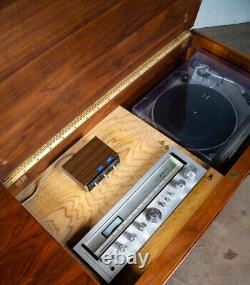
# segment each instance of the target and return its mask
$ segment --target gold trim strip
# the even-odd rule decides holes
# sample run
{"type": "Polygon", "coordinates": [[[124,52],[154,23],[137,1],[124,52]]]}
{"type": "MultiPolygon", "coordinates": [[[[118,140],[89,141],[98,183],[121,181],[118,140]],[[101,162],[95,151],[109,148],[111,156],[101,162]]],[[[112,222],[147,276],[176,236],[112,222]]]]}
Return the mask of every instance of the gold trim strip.
{"type": "Polygon", "coordinates": [[[13,184],[22,176],[29,170],[38,162],[43,158],[53,149],[74,131],[84,123],[100,109],[136,80],[147,71],[162,59],[174,49],[191,36],[190,32],[185,31],[179,36],[174,40],[165,46],[157,52],[150,58],[142,64],[130,74],[122,80],[110,90],[106,93],[92,105],[64,128],[44,145],[41,147],[31,156],[22,163],[15,169],[4,179],[4,183],[5,187],[9,187],[13,184]]]}

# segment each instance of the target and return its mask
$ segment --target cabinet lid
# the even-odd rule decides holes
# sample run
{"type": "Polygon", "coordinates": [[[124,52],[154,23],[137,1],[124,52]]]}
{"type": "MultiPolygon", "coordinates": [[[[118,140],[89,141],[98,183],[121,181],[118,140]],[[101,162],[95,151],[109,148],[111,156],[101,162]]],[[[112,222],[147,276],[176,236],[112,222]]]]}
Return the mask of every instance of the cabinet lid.
{"type": "Polygon", "coordinates": [[[172,41],[183,32],[191,28],[195,20],[201,0],[122,0],[111,0],[107,1],[95,0],[69,1],[65,0],[45,1],[27,1],[17,0],[0,3],[0,95],[0,180],[9,186],[23,174],[22,169],[28,170],[39,158],[33,154],[39,150],[43,157],[55,146],[55,139],[62,129],[91,106],[107,92],[139,66],[161,47],[172,41]]]}

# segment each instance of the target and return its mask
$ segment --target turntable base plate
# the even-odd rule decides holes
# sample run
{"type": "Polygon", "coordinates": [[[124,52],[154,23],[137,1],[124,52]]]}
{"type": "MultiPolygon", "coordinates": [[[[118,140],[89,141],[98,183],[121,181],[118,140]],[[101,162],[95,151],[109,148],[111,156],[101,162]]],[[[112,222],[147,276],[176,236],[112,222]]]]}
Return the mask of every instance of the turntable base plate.
{"type": "Polygon", "coordinates": [[[236,127],[237,119],[235,110],[227,98],[215,90],[207,87],[195,84],[183,84],[170,89],[158,97],[152,109],[152,119],[157,127],[188,147],[189,149],[200,150],[210,150],[218,147],[227,141],[227,140],[233,133],[236,127]]]}

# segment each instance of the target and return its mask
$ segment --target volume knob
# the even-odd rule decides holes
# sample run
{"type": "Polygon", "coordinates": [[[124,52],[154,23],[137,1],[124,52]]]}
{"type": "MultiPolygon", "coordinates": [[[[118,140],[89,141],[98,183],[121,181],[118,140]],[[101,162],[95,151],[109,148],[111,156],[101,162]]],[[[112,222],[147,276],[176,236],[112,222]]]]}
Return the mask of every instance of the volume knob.
{"type": "Polygon", "coordinates": [[[123,252],[127,249],[127,245],[125,244],[119,243],[121,242],[116,241],[114,244],[114,245],[119,251],[123,252]]]}
{"type": "Polygon", "coordinates": [[[185,180],[181,179],[177,181],[175,181],[174,185],[177,190],[181,190],[185,188],[186,184],[185,180]]]}
{"type": "Polygon", "coordinates": [[[151,222],[153,223],[157,223],[162,217],[162,214],[160,210],[156,208],[150,208],[146,209],[146,219],[151,222]]]}
{"type": "Polygon", "coordinates": [[[193,180],[195,178],[197,169],[194,167],[190,166],[183,169],[183,177],[187,179],[188,180],[193,180]]]}
{"type": "Polygon", "coordinates": [[[134,241],[136,239],[137,235],[134,233],[125,232],[124,234],[126,238],[130,241],[134,241]]]}
{"type": "Polygon", "coordinates": [[[163,201],[158,201],[158,205],[162,206],[160,207],[165,207],[166,205],[167,204],[163,201]]]}

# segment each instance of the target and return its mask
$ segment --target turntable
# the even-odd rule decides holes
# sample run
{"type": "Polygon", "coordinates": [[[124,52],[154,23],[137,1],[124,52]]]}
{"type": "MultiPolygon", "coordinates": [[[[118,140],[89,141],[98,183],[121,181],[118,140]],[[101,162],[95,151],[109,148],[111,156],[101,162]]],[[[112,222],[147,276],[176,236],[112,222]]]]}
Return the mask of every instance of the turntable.
{"type": "Polygon", "coordinates": [[[200,50],[193,55],[189,61],[175,71],[145,97],[133,107],[133,113],[172,138],[189,150],[195,153],[212,166],[219,168],[230,160],[235,153],[250,134],[250,91],[249,81],[246,74],[220,59],[208,54],[204,51],[200,50]]]}

